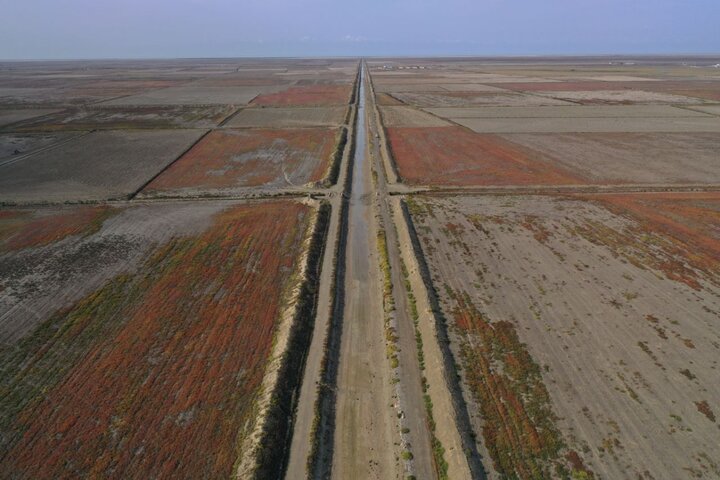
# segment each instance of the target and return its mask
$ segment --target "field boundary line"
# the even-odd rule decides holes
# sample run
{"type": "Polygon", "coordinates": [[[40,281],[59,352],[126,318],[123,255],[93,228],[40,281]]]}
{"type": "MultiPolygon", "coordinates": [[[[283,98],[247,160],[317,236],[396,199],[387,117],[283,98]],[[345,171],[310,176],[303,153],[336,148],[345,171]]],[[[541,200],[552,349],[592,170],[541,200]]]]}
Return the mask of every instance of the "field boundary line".
{"type": "Polygon", "coordinates": [[[180,159],[188,153],[192,149],[202,141],[213,129],[208,129],[194,142],[187,148],[182,152],[173,160],[166,165],[157,173],[148,180],[137,189],[126,197],[128,200],[132,200],[153,181],[161,175],[180,159]]]}
{"type": "Polygon", "coordinates": [[[649,185],[590,185],[586,186],[576,185],[570,185],[566,186],[560,185],[521,187],[446,187],[434,187],[416,188],[407,186],[403,189],[397,189],[388,193],[394,196],[417,195],[442,196],[455,195],[550,195],[575,194],[602,194],[651,193],[672,193],[713,192],[720,191],[720,184],[709,184],[701,185],[695,184],[679,185],[651,184],[649,185]]]}
{"type": "MultiPolygon", "coordinates": [[[[61,106],[57,108],[55,112],[48,113],[34,117],[19,120],[0,126],[0,133],[7,134],[18,133],[13,131],[16,126],[21,125],[26,122],[35,121],[58,114],[63,113],[70,108],[61,106]]],[[[13,110],[31,110],[34,108],[18,108],[13,110]]]]}
{"type": "Polygon", "coordinates": [[[234,111],[229,114],[220,122],[218,124],[215,128],[220,128],[222,127],[236,116],[243,110],[247,107],[245,106],[237,106],[234,111]]]}
{"type": "Polygon", "coordinates": [[[314,416],[309,438],[310,446],[305,463],[305,469],[303,473],[304,478],[323,479],[329,477],[332,466],[335,426],[335,405],[337,393],[336,388],[339,367],[338,363],[343,327],[345,290],[346,250],[349,226],[349,197],[348,192],[352,181],[354,157],[356,145],[356,127],[358,116],[358,94],[361,64],[359,64],[352,96],[355,102],[348,111],[351,122],[347,124],[348,136],[337,183],[342,186],[342,194],[334,202],[333,211],[337,216],[337,225],[335,234],[335,243],[330,270],[331,280],[330,289],[331,293],[325,332],[323,332],[322,355],[320,362],[319,378],[316,387],[314,410],[314,416]]]}

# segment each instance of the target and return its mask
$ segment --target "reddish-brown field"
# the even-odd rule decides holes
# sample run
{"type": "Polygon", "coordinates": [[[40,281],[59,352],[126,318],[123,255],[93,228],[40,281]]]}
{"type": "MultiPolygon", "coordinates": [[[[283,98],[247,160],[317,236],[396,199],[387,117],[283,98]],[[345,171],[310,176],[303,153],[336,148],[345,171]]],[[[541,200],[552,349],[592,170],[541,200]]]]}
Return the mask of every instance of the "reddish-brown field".
{"type": "Polygon", "coordinates": [[[330,160],[334,152],[338,133],[338,129],[312,128],[308,129],[264,129],[242,130],[229,129],[213,131],[203,139],[148,186],[143,193],[152,193],[183,190],[189,193],[212,190],[226,190],[241,187],[268,186],[276,187],[302,185],[322,180],[328,169],[330,160]]]}
{"type": "Polygon", "coordinates": [[[8,210],[0,211],[0,252],[16,250],[41,246],[56,242],[73,235],[88,235],[93,233],[101,227],[103,222],[112,211],[108,206],[95,206],[56,211],[39,215],[35,212],[22,210],[8,210]]]}
{"type": "Polygon", "coordinates": [[[567,478],[568,471],[572,471],[573,478],[593,478],[592,473],[585,467],[581,458],[575,450],[569,450],[555,424],[557,417],[552,410],[548,392],[543,382],[541,369],[518,337],[515,324],[508,320],[490,321],[474,307],[469,295],[448,291],[456,306],[453,311],[455,323],[461,338],[467,339],[460,347],[461,355],[468,384],[479,405],[484,422],[482,433],[496,470],[509,478],[536,479],[554,477],[567,478]]]}
{"type": "Polygon", "coordinates": [[[444,185],[525,185],[554,184],[579,184],[584,182],[570,173],[552,165],[536,153],[491,134],[477,134],[460,127],[433,127],[427,128],[400,127],[387,129],[389,144],[401,178],[411,184],[444,185]]]}
{"type": "MultiPolygon", "coordinates": [[[[652,260],[652,266],[663,272],[668,278],[682,282],[697,290],[702,289],[699,280],[700,275],[711,279],[715,278],[720,252],[720,193],[711,192],[707,193],[661,193],[626,195],[611,194],[603,195],[589,195],[582,197],[600,203],[619,215],[629,216],[639,224],[638,231],[629,233],[639,238],[651,232],[661,233],[668,242],[664,245],[648,245],[644,255],[642,249],[637,249],[629,259],[652,260]]],[[[592,228],[585,234],[596,241],[612,246],[618,252],[628,251],[624,246],[636,244],[628,239],[623,245],[622,238],[617,238],[618,242],[613,242],[611,237],[602,235],[598,229],[592,228]]]]}
{"type": "Polygon", "coordinates": [[[399,100],[391,95],[387,93],[376,93],[376,104],[383,106],[400,106],[405,104],[399,100]]]}
{"type": "Polygon", "coordinates": [[[352,85],[317,85],[293,87],[280,92],[269,94],[260,95],[251,102],[253,105],[266,106],[295,106],[328,105],[345,104],[349,102],[352,85]]]}
{"type": "Polygon", "coordinates": [[[307,228],[309,207],[296,202],[275,202],[230,206],[215,215],[211,226],[201,234],[176,238],[156,248],[137,272],[121,275],[106,283],[104,287],[47,320],[13,349],[0,349],[2,381],[0,420],[0,477],[20,479],[53,478],[230,478],[241,454],[238,447],[255,420],[254,402],[264,374],[288,279],[299,259],[307,228]]]}

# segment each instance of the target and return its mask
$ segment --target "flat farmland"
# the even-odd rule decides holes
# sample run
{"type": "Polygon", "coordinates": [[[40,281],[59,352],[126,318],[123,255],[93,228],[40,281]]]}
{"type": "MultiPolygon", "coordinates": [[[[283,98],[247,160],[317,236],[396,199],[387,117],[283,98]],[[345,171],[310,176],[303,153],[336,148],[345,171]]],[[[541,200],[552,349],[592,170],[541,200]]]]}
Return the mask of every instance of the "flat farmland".
{"type": "Polygon", "coordinates": [[[647,184],[720,184],[719,160],[720,142],[720,131],[713,133],[639,133],[525,134],[501,135],[506,140],[538,153],[555,165],[568,170],[588,183],[599,184],[619,184],[626,183],[647,184]]]}
{"type": "Polygon", "coordinates": [[[558,118],[563,119],[586,118],[609,118],[620,119],[641,118],[645,119],[656,118],[673,118],[678,117],[707,118],[708,114],[707,109],[712,109],[712,106],[700,106],[689,109],[666,105],[647,105],[587,106],[574,105],[570,106],[554,106],[532,107],[527,106],[511,107],[449,107],[429,108],[423,109],[433,114],[449,119],[472,118],[511,118],[515,119],[532,118],[558,118]]]}
{"type": "Polygon", "coordinates": [[[262,92],[281,87],[256,86],[222,87],[184,85],[149,91],[130,96],[126,96],[101,103],[105,105],[197,105],[222,104],[243,105],[248,103],[262,92]]]}
{"type": "Polygon", "coordinates": [[[720,407],[720,391],[716,388],[720,332],[716,319],[720,311],[720,196],[716,193],[678,194],[656,193],[573,197],[513,196],[412,197],[409,201],[410,212],[451,339],[451,345],[481,453],[490,478],[652,478],[709,478],[717,475],[717,412],[720,407]]]}
{"type": "Polygon", "coordinates": [[[435,127],[450,126],[451,124],[436,116],[415,108],[407,106],[384,106],[379,108],[383,120],[383,124],[389,127],[435,127]]]}
{"type": "Polygon", "coordinates": [[[401,106],[405,105],[404,103],[393,96],[389,94],[385,93],[376,93],[376,103],[381,106],[401,106]]]}
{"type": "Polygon", "coordinates": [[[391,127],[387,129],[389,147],[401,178],[406,183],[424,185],[509,185],[576,184],[583,182],[569,171],[554,166],[540,154],[494,135],[477,134],[461,127],[391,127]]]}
{"type": "Polygon", "coordinates": [[[403,92],[405,93],[393,93],[394,97],[405,103],[420,107],[448,107],[471,106],[537,106],[572,105],[569,101],[548,96],[531,95],[510,92],[504,93],[466,92],[424,93],[403,92]]]}
{"type": "Polygon", "coordinates": [[[348,81],[346,85],[319,85],[297,86],[274,93],[260,95],[252,101],[252,105],[265,106],[316,106],[341,105],[349,103],[352,86],[348,81]]]}
{"type": "Polygon", "coordinates": [[[272,201],[250,204],[223,202],[140,204],[125,207],[95,206],[3,210],[0,214],[0,372],[0,477],[16,479],[101,477],[106,478],[225,478],[243,474],[237,469],[247,462],[259,441],[257,429],[274,388],[267,380],[282,352],[273,345],[284,345],[298,284],[302,279],[300,268],[316,214],[316,207],[294,201],[272,201]]]}
{"type": "Polygon", "coordinates": [[[674,116],[673,117],[595,118],[580,117],[560,118],[466,118],[452,119],[457,123],[479,133],[560,133],[613,132],[617,133],[628,132],[650,132],[661,133],[684,132],[709,132],[720,133],[720,120],[712,117],[674,116]]]}
{"type": "Polygon", "coordinates": [[[0,109],[0,127],[17,122],[57,112],[55,109],[0,109]]]}
{"type": "Polygon", "coordinates": [[[94,103],[122,96],[134,95],[146,91],[178,85],[182,80],[178,79],[110,79],[90,75],[82,77],[53,77],[47,81],[40,83],[37,78],[30,77],[6,87],[0,87],[0,104],[19,105],[49,105],[68,106],[94,103]]]}
{"type": "Polygon", "coordinates": [[[40,151],[25,157],[18,161],[0,166],[0,201],[24,203],[29,202],[59,202],[71,200],[97,200],[126,197],[140,188],[155,175],[177,158],[203,134],[202,130],[176,130],[139,131],[121,130],[95,132],[76,137],[53,148],[40,151]]]}
{"type": "MultiPolygon", "coordinates": [[[[717,164],[720,136],[718,132],[700,133],[694,128],[684,133],[633,133],[617,129],[601,133],[556,133],[555,124],[547,119],[532,119],[550,127],[546,133],[505,133],[502,128],[498,133],[474,133],[459,127],[387,127],[389,147],[401,178],[406,183],[416,185],[460,186],[575,185],[672,184],[719,184],[717,164]]],[[[512,125],[511,132],[518,131],[515,119],[508,119],[512,125]]],[[[568,123],[583,124],[577,119],[567,119],[568,123]]],[[[498,119],[487,119],[493,124],[498,119]]]]}
{"type": "Polygon", "coordinates": [[[580,103],[585,105],[600,104],[649,104],[653,103],[660,104],[701,104],[705,102],[702,99],[669,93],[657,92],[650,92],[638,90],[602,90],[582,91],[578,90],[576,91],[555,91],[550,93],[544,92],[538,92],[538,95],[545,96],[560,100],[580,103]]]}
{"type": "Polygon", "coordinates": [[[347,110],[343,105],[333,107],[295,107],[285,108],[281,107],[265,108],[246,108],[230,119],[224,126],[235,128],[245,128],[249,127],[264,128],[288,128],[324,126],[331,127],[341,125],[344,121],[347,110]]]}
{"type": "Polygon", "coordinates": [[[683,97],[693,97],[690,103],[702,103],[697,100],[705,100],[713,102],[720,101],[720,83],[719,79],[709,80],[692,79],[697,73],[687,75],[685,80],[679,80],[671,78],[651,78],[653,74],[657,76],[660,70],[656,70],[645,78],[638,78],[631,80],[627,77],[618,76],[602,77],[594,77],[573,81],[536,82],[505,84],[495,85],[515,91],[532,92],[609,91],[624,91],[629,95],[634,91],[641,91],[640,95],[645,96],[650,92],[663,93],[683,97]]]}
{"type": "Polygon", "coordinates": [[[71,109],[18,123],[12,126],[12,132],[109,129],[173,128],[214,128],[235,111],[234,107],[227,105],[199,107],[164,106],[137,107],[85,108],[71,109]]]}
{"type": "Polygon", "coordinates": [[[718,116],[720,116],[720,105],[707,105],[705,106],[695,106],[691,107],[692,109],[696,111],[713,115],[718,116]]]}
{"type": "Polygon", "coordinates": [[[263,187],[270,188],[295,187],[322,181],[327,175],[341,135],[340,129],[314,128],[307,129],[225,129],[212,131],[182,157],[148,185],[142,192],[144,196],[216,194],[232,194],[248,187],[263,187]]]}
{"type": "Polygon", "coordinates": [[[446,92],[507,92],[507,90],[498,87],[475,83],[430,83],[421,82],[417,83],[380,83],[375,90],[379,93],[433,92],[443,93],[446,92]]]}

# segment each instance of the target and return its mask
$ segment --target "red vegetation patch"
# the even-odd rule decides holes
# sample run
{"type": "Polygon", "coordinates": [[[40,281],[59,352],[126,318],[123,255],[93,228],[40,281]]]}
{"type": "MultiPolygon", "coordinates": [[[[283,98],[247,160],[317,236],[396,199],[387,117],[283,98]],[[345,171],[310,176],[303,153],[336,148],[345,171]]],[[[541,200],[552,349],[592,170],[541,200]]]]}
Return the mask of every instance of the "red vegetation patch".
{"type": "Polygon", "coordinates": [[[25,380],[9,384],[8,389],[25,389],[47,379],[41,367],[55,373],[57,364],[67,361],[61,354],[51,366],[42,367],[58,342],[76,363],[53,385],[38,389],[33,400],[12,421],[17,434],[0,461],[0,478],[230,478],[239,456],[238,445],[255,421],[254,401],[263,378],[288,277],[294,271],[306,232],[308,206],[293,202],[274,202],[232,207],[217,215],[211,228],[197,237],[175,239],[158,248],[136,275],[122,275],[53,320],[58,328],[41,328],[19,349],[30,349],[30,361],[22,361],[10,378],[25,380]],[[37,344],[39,338],[48,338],[47,343],[37,344]]]}
{"type": "Polygon", "coordinates": [[[352,85],[310,85],[312,86],[293,87],[277,93],[259,95],[251,103],[255,105],[268,106],[330,105],[345,104],[349,102],[352,85]]]}
{"type": "Polygon", "coordinates": [[[583,198],[598,201],[616,214],[629,216],[639,224],[636,230],[625,233],[636,241],[627,241],[623,248],[621,238],[616,243],[609,237],[601,241],[610,243],[623,251],[641,266],[650,266],[663,271],[668,278],[682,282],[695,289],[700,289],[699,275],[720,284],[720,192],[706,193],[668,193],[605,195],[587,195],[583,198]],[[660,235],[664,241],[657,245],[641,240],[649,235],[660,235]],[[631,253],[626,247],[637,246],[631,253]]]}
{"type": "Polygon", "coordinates": [[[707,417],[710,421],[714,423],[716,422],[716,418],[714,414],[707,401],[704,400],[699,402],[695,402],[696,407],[698,411],[707,417]]]}
{"type": "Polygon", "coordinates": [[[538,153],[504,139],[496,135],[475,133],[461,127],[438,127],[426,128],[404,127],[387,128],[389,145],[403,181],[413,184],[436,185],[530,185],[553,184],[582,184],[587,183],[579,178],[554,166],[538,153]]]}
{"type": "Polygon", "coordinates": [[[314,128],[310,129],[264,129],[240,130],[228,129],[212,131],[150,184],[145,191],[167,191],[179,189],[216,189],[267,185],[272,186],[284,186],[301,185],[322,180],[326,173],[338,139],[339,129],[314,128]]]}
{"type": "Polygon", "coordinates": [[[17,250],[47,245],[56,242],[73,235],[89,235],[99,230],[104,220],[113,213],[113,209],[106,206],[61,209],[44,212],[40,211],[33,212],[21,210],[0,211],[0,251],[17,250]]]}
{"type": "Polygon", "coordinates": [[[570,467],[574,475],[580,466],[587,477],[592,479],[592,473],[586,470],[576,452],[568,452],[564,459],[562,454],[566,447],[560,433],[555,425],[556,417],[551,408],[549,395],[542,379],[541,371],[518,336],[514,324],[508,321],[490,322],[472,303],[467,294],[457,294],[448,288],[448,293],[455,302],[454,318],[461,337],[461,354],[467,382],[476,400],[483,419],[483,436],[496,470],[504,477],[525,479],[538,478],[551,478],[570,467]]]}

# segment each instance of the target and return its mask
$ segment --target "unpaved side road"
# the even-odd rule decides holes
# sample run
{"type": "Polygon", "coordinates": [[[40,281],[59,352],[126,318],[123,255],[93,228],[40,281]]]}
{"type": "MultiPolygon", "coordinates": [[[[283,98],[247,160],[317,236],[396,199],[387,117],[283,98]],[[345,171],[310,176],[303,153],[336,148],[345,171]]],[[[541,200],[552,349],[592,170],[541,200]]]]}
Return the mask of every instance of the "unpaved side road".
{"type": "Polygon", "coordinates": [[[375,247],[377,227],[374,219],[370,162],[366,161],[367,143],[364,87],[361,82],[360,102],[358,113],[357,145],[353,169],[353,177],[349,210],[349,224],[346,263],[345,284],[346,295],[339,363],[332,472],[332,477],[338,479],[386,479],[401,478],[402,470],[399,460],[397,425],[398,420],[391,405],[392,398],[391,375],[385,349],[381,287],[378,254],[375,247]]]}
{"type": "MultiPolygon", "coordinates": [[[[468,462],[461,432],[467,437],[467,429],[461,429],[458,423],[457,408],[449,387],[443,354],[439,342],[439,337],[428,295],[413,248],[407,222],[401,208],[400,198],[389,196],[388,190],[393,181],[393,172],[387,152],[379,115],[369,115],[371,140],[378,179],[378,192],[381,216],[386,227],[389,260],[391,265],[394,297],[396,302],[403,377],[401,381],[406,390],[405,405],[408,423],[415,425],[411,427],[416,478],[437,478],[437,466],[434,462],[428,418],[423,399],[422,382],[423,375],[428,387],[427,392],[432,403],[432,415],[436,424],[434,435],[444,449],[444,458],[447,463],[447,477],[451,479],[484,478],[479,458],[473,458],[472,467],[468,462]],[[401,260],[408,270],[408,280],[415,299],[418,313],[417,329],[421,336],[425,369],[420,371],[415,340],[415,327],[410,316],[405,284],[400,265],[401,260]],[[392,176],[388,183],[387,174],[392,176]]],[[[376,111],[375,98],[371,95],[369,108],[376,111]]]]}
{"type": "Polygon", "coordinates": [[[413,455],[411,471],[419,479],[437,479],[428,420],[424,399],[422,377],[419,361],[413,320],[410,315],[410,309],[400,260],[399,243],[388,201],[389,199],[385,170],[382,165],[380,127],[377,122],[377,116],[373,115],[375,108],[373,95],[368,95],[368,119],[371,160],[377,177],[375,198],[380,220],[384,228],[387,240],[388,261],[390,269],[395,307],[394,311],[398,338],[397,342],[399,363],[398,374],[399,381],[397,386],[399,407],[404,416],[402,426],[408,430],[404,432],[409,444],[409,450],[413,455]]]}

